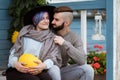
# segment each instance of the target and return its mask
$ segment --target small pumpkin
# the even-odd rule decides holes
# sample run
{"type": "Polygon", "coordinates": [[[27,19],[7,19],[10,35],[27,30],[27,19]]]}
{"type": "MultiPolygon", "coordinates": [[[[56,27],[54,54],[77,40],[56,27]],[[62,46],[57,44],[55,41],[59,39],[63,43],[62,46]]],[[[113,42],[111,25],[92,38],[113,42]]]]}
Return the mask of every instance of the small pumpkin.
{"type": "Polygon", "coordinates": [[[41,63],[42,61],[32,54],[28,53],[26,53],[22,54],[19,58],[18,61],[24,63],[26,67],[34,67],[39,65],[33,61],[37,61],[41,63]]]}

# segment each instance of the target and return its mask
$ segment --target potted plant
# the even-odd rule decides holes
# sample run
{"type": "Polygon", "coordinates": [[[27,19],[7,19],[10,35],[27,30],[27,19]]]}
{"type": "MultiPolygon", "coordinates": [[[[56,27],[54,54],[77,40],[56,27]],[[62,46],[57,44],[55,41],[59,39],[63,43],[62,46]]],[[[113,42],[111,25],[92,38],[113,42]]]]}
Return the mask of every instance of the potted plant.
{"type": "Polygon", "coordinates": [[[101,45],[98,45],[98,47],[95,47],[97,45],[94,45],[94,47],[96,50],[92,51],[88,51],[87,60],[88,65],[89,64],[93,67],[95,75],[95,79],[93,80],[105,80],[106,76],[106,52],[101,50],[101,46],[100,48],[101,45]],[[97,48],[99,49],[96,49],[97,48]]]}

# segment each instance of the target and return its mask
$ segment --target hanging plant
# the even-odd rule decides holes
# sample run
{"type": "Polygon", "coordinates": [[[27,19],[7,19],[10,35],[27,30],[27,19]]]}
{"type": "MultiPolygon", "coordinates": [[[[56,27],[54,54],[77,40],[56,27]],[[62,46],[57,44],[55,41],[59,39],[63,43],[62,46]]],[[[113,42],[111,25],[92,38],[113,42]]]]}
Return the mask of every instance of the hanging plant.
{"type": "Polygon", "coordinates": [[[14,32],[14,31],[18,31],[18,33],[23,26],[23,17],[26,13],[27,12],[33,8],[37,6],[44,5],[45,5],[46,1],[45,3],[45,0],[13,0],[13,1],[8,10],[9,11],[9,15],[10,15],[12,19],[11,22],[10,26],[11,25],[8,31],[9,34],[8,37],[10,41],[12,40],[12,36],[14,32]]]}

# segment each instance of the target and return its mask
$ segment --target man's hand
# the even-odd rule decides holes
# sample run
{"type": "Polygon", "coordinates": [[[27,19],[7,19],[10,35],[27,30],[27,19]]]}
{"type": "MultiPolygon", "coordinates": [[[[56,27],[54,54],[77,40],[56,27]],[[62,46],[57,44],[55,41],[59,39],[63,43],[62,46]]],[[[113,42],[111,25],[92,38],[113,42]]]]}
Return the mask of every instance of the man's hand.
{"type": "Polygon", "coordinates": [[[46,64],[39,62],[35,61],[36,64],[37,62],[38,66],[34,67],[30,67],[29,69],[29,73],[33,75],[36,75],[40,73],[46,68],[46,64]]]}
{"type": "Polygon", "coordinates": [[[63,44],[65,40],[60,36],[55,36],[54,41],[56,43],[60,45],[62,45],[63,44]]]}
{"type": "Polygon", "coordinates": [[[24,73],[28,73],[29,68],[25,67],[25,64],[17,61],[17,62],[14,63],[14,67],[20,72],[24,73]]]}

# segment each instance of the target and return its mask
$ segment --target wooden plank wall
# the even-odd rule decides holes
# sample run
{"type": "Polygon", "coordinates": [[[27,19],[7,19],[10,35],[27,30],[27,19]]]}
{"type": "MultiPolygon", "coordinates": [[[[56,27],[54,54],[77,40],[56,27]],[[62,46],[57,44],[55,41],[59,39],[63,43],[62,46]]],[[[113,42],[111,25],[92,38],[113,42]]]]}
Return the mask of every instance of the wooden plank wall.
{"type": "Polygon", "coordinates": [[[9,51],[11,44],[9,40],[8,39],[8,30],[10,26],[10,21],[11,19],[9,15],[8,14],[8,8],[10,5],[12,0],[0,0],[0,69],[4,69],[7,68],[7,64],[8,60],[9,51]]]}

